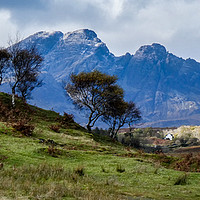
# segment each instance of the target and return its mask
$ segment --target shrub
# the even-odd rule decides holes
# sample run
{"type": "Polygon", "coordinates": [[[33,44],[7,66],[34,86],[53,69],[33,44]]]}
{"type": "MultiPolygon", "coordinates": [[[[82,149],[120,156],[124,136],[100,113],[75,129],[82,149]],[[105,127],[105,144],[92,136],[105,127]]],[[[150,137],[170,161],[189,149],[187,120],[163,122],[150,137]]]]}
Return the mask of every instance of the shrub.
{"type": "Polygon", "coordinates": [[[130,145],[136,148],[139,148],[141,146],[140,142],[141,142],[139,137],[132,137],[130,141],[130,145]]]}
{"type": "Polygon", "coordinates": [[[54,147],[56,146],[52,145],[54,144],[50,145],[49,146],[47,150],[48,154],[52,156],[53,157],[58,157],[56,156],[60,154],[58,149],[54,147]]]}
{"type": "Polygon", "coordinates": [[[30,111],[29,107],[25,104],[20,105],[20,110],[17,106],[14,108],[8,103],[3,103],[0,98],[0,120],[10,123],[13,128],[17,131],[21,132],[23,135],[27,136],[31,136],[33,132],[34,128],[34,126],[29,123],[32,120],[29,115],[27,111],[27,110],[30,111]]]}
{"type": "Polygon", "coordinates": [[[180,175],[176,180],[174,184],[175,185],[183,185],[187,184],[188,179],[188,175],[185,173],[184,175],[180,175]]]}
{"type": "Polygon", "coordinates": [[[176,162],[175,168],[176,170],[189,172],[191,171],[196,172],[200,172],[200,154],[194,155],[191,153],[184,155],[182,160],[178,162],[176,162]]]}
{"type": "Polygon", "coordinates": [[[28,124],[26,120],[20,120],[17,122],[12,124],[12,127],[16,130],[22,133],[23,135],[28,136],[32,136],[33,130],[34,130],[34,126],[29,124],[28,124]]]}
{"type": "Polygon", "coordinates": [[[97,127],[91,131],[93,132],[91,133],[99,135],[109,136],[109,132],[111,131],[104,129],[100,128],[100,129],[97,127]]]}
{"type": "Polygon", "coordinates": [[[61,120],[61,123],[64,124],[73,123],[74,122],[74,118],[73,114],[69,114],[64,112],[64,114],[61,120]]]}
{"type": "Polygon", "coordinates": [[[59,125],[55,125],[53,124],[49,126],[50,129],[57,133],[61,132],[60,131],[60,126],[59,125]]]}
{"type": "Polygon", "coordinates": [[[0,170],[3,169],[4,165],[3,163],[0,163],[0,170]]]}
{"type": "Polygon", "coordinates": [[[20,114],[19,115],[20,111],[20,110],[16,108],[15,109],[11,107],[10,106],[5,104],[0,101],[0,118],[2,121],[11,122],[16,121],[16,120],[20,114]]]}
{"type": "Polygon", "coordinates": [[[116,171],[120,173],[121,173],[125,172],[125,168],[118,164],[116,168],[116,171]]]}
{"type": "Polygon", "coordinates": [[[6,114],[8,111],[7,107],[5,105],[4,107],[4,103],[3,105],[1,101],[0,102],[0,109],[1,107],[0,112],[0,118],[1,120],[5,120],[6,114]]]}
{"type": "Polygon", "coordinates": [[[2,121],[9,122],[15,122],[19,120],[20,119],[24,119],[29,117],[29,114],[27,113],[34,112],[26,103],[20,101],[19,98],[17,98],[18,100],[15,107],[12,106],[10,96],[5,97],[5,99],[0,96],[0,118],[2,121]]]}
{"type": "Polygon", "coordinates": [[[84,176],[85,174],[85,170],[83,166],[79,166],[75,169],[74,170],[75,174],[76,174],[80,176],[84,176]]]}
{"type": "Polygon", "coordinates": [[[146,127],[148,128],[144,128],[143,131],[143,137],[147,137],[150,136],[150,137],[154,136],[154,132],[152,128],[150,127],[146,127]]]}

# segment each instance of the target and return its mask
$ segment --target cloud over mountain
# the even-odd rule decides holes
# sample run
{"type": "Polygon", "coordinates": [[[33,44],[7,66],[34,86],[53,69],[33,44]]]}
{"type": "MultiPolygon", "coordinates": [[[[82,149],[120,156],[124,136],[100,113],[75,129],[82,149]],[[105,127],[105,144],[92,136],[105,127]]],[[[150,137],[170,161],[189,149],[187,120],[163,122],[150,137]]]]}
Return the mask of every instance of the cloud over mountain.
{"type": "Polygon", "coordinates": [[[185,58],[190,57],[200,60],[198,42],[200,39],[199,27],[200,28],[200,0],[182,0],[178,1],[170,0],[140,0],[142,1],[134,0],[76,0],[72,1],[58,0],[17,0],[19,1],[10,0],[0,2],[0,19],[1,31],[0,35],[2,39],[0,45],[6,45],[8,39],[8,35],[14,36],[17,31],[21,32],[22,37],[28,36],[33,32],[41,30],[59,30],[66,32],[76,29],[85,28],[85,27],[96,31],[100,36],[108,45],[112,52],[118,55],[124,54],[127,51],[132,53],[143,44],[149,44],[155,42],[164,44],[168,49],[177,55],[185,58]]]}

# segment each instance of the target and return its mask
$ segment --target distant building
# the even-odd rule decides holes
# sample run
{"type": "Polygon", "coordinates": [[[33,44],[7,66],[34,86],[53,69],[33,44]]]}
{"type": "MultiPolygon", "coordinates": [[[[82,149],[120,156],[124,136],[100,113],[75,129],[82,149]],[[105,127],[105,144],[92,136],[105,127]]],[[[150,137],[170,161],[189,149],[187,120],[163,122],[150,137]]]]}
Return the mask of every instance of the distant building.
{"type": "Polygon", "coordinates": [[[170,133],[168,133],[164,138],[164,139],[169,140],[173,140],[174,136],[170,133]]]}

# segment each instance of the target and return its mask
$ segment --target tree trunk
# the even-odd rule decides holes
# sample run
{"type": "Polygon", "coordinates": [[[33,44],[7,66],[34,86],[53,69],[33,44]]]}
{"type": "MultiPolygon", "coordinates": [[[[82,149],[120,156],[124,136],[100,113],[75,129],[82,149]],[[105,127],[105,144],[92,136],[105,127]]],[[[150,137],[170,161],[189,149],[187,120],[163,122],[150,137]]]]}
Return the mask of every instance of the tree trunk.
{"type": "Polygon", "coordinates": [[[91,132],[91,127],[88,123],[87,126],[88,132],[92,133],[91,132]]]}
{"type": "Polygon", "coordinates": [[[25,104],[26,102],[26,98],[23,94],[22,96],[22,100],[25,104]]]}
{"type": "Polygon", "coordinates": [[[12,90],[12,106],[15,107],[15,87],[13,87],[12,90]]]}
{"type": "Polygon", "coordinates": [[[117,140],[117,132],[115,131],[113,131],[112,136],[113,139],[116,140],[117,140]]]}
{"type": "Polygon", "coordinates": [[[110,133],[110,137],[114,139],[115,137],[115,132],[116,120],[114,120],[112,126],[110,133]]]}
{"type": "Polygon", "coordinates": [[[91,127],[93,113],[95,112],[91,111],[88,121],[87,128],[89,133],[90,132],[91,134],[91,129],[92,125],[91,127]]]}

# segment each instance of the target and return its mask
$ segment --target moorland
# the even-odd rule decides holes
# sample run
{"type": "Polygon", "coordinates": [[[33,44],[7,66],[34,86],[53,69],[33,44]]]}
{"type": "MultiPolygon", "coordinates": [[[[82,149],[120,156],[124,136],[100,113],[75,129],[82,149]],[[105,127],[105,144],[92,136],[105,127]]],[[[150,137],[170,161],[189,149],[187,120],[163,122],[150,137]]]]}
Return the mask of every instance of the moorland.
{"type": "MultiPolygon", "coordinates": [[[[19,99],[16,100],[16,107],[12,109],[11,98],[8,94],[0,93],[0,190],[0,199],[95,199],[109,200],[114,199],[127,199],[131,200],[138,199],[172,199],[176,200],[191,199],[200,199],[200,192],[199,188],[200,176],[200,157],[198,153],[176,152],[171,154],[160,152],[146,153],[142,150],[129,145],[123,144],[104,135],[96,133],[88,133],[87,130],[75,122],[72,115],[66,113],[62,116],[53,111],[46,110],[24,103],[19,99]]],[[[179,146],[176,150],[183,148],[179,146]]]]}

